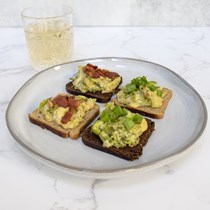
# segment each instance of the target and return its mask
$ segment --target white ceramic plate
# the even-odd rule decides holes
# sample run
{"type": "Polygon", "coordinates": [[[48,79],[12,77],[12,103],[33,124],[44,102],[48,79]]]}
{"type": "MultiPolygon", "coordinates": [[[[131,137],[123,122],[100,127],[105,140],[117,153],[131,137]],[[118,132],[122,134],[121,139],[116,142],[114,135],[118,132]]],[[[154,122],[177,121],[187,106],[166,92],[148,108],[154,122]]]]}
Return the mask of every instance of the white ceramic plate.
{"type": "Polygon", "coordinates": [[[32,77],[29,81],[25,83],[12,99],[8,107],[6,115],[6,119],[9,130],[20,146],[29,154],[47,164],[75,175],[97,178],[109,178],[122,176],[137,172],[142,172],[146,170],[158,167],[170,161],[174,160],[182,154],[196,142],[203,132],[205,128],[207,120],[207,113],[205,105],[198,93],[184,80],[174,72],[158,64],[140,60],[124,58],[95,58],[90,59],[75,61],[44,70],[32,77]],[[88,63],[92,63],[106,69],[110,69],[119,73],[123,78],[123,85],[127,83],[133,78],[144,75],[150,80],[158,81],[159,84],[173,90],[173,96],[168,106],[163,119],[159,120],[154,120],[156,124],[156,128],[143,151],[143,155],[137,160],[130,162],[85,146],[79,138],[76,142],[70,138],[64,139],[48,131],[30,123],[28,119],[28,114],[38,107],[41,100],[48,97],[53,96],[60,92],[65,92],[65,85],[69,80],[77,71],[78,65],[84,65],[88,63]]]}

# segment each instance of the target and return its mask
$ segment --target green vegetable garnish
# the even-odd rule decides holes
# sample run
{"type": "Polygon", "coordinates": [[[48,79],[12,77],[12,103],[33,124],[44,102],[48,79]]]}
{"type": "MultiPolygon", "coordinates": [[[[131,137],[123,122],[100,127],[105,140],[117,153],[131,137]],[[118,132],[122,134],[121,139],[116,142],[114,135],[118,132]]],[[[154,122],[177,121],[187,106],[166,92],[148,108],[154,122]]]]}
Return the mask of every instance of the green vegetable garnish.
{"type": "Polygon", "coordinates": [[[52,114],[56,109],[56,107],[52,107],[51,109],[50,107],[48,111],[52,114]]]}
{"type": "Polygon", "coordinates": [[[156,91],[157,96],[162,97],[163,93],[163,91],[158,88],[160,87],[158,87],[156,82],[154,81],[148,81],[146,77],[144,76],[140,77],[138,77],[131,80],[131,82],[126,85],[123,89],[123,91],[125,94],[129,94],[135,91],[138,91],[140,89],[148,88],[149,90],[153,92],[156,91]]]}
{"type": "Polygon", "coordinates": [[[146,86],[148,83],[148,81],[146,77],[144,76],[140,77],[138,77],[132,80],[131,83],[131,84],[135,84],[138,89],[140,85],[141,86],[146,87],[146,86]]]}
{"type": "Polygon", "coordinates": [[[127,115],[127,110],[124,108],[119,107],[121,106],[115,106],[114,110],[113,108],[113,113],[115,114],[115,118],[116,118],[127,115]]]}
{"type": "Polygon", "coordinates": [[[153,92],[158,88],[152,84],[149,86],[149,89],[153,92]]]}
{"type": "Polygon", "coordinates": [[[135,114],[135,115],[132,120],[133,120],[134,123],[142,123],[140,122],[144,119],[143,118],[140,114],[135,114]]]}
{"type": "Polygon", "coordinates": [[[162,97],[163,91],[158,89],[157,92],[157,96],[162,97]]]}
{"type": "Polygon", "coordinates": [[[133,91],[137,90],[137,88],[135,84],[130,83],[126,85],[126,92],[129,93],[133,92],[133,91]]]}
{"type": "Polygon", "coordinates": [[[103,123],[103,122],[99,120],[97,121],[93,124],[93,125],[91,129],[93,133],[96,133],[94,134],[99,135],[100,131],[100,127],[103,123]]]}
{"type": "MultiPolygon", "coordinates": [[[[115,122],[119,119],[118,118],[125,116],[124,125],[127,130],[131,129],[135,124],[140,124],[143,119],[143,117],[139,114],[135,114],[133,117],[133,114],[132,114],[124,108],[119,107],[121,106],[117,106],[111,107],[113,106],[107,106],[105,110],[101,113],[100,118],[101,121],[106,122],[115,122]]],[[[95,130],[94,127],[93,130],[95,130]]]]}
{"type": "Polygon", "coordinates": [[[50,98],[46,98],[48,99],[44,99],[43,102],[42,100],[38,108],[38,112],[40,112],[43,107],[47,104],[48,100],[50,100],[50,98]]]}
{"type": "Polygon", "coordinates": [[[103,122],[108,122],[110,118],[110,115],[108,110],[104,110],[101,114],[100,116],[100,120],[105,121],[103,122]]]}
{"type": "Polygon", "coordinates": [[[124,123],[125,128],[128,130],[132,129],[135,124],[132,120],[133,119],[127,118],[125,118],[124,123]]]}
{"type": "Polygon", "coordinates": [[[101,120],[104,122],[109,122],[107,121],[114,122],[118,119],[118,118],[127,114],[126,108],[125,110],[123,107],[123,110],[120,106],[110,107],[109,106],[101,113],[100,117],[100,121],[101,120]]]}

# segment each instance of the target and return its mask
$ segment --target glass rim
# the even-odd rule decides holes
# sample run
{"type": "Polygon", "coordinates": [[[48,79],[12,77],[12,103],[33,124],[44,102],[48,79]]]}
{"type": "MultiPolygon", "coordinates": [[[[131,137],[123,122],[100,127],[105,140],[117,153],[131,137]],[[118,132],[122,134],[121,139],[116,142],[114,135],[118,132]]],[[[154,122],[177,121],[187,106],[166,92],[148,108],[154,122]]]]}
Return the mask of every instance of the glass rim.
{"type": "MultiPolygon", "coordinates": [[[[41,17],[39,17],[31,15],[25,15],[24,13],[30,10],[31,9],[39,9],[43,7],[36,6],[28,7],[22,10],[21,13],[22,18],[35,19],[48,19],[59,18],[73,13],[73,9],[70,7],[66,5],[62,5],[59,7],[63,7],[68,9],[68,11],[67,12],[63,12],[63,14],[51,16],[41,17]]],[[[55,6],[53,7],[54,6],[50,6],[46,8],[56,8],[55,6]]]]}

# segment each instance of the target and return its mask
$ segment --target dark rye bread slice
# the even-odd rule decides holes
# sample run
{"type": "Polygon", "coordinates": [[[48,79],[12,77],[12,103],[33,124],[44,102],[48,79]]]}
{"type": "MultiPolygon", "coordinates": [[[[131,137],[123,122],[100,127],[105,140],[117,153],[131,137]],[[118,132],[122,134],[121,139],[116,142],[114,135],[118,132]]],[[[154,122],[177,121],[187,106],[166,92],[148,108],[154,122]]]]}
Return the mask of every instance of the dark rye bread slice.
{"type": "Polygon", "coordinates": [[[135,113],[140,113],[142,115],[153,118],[158,119],[162,119],[164,116],[165,111],[172,96],[172,90],[165,88],[164,89],[165,93],[165,97],[164,95],[162,106],[157,108],[147,107],[149,106],[143,106],[135,108],[130,106],[125,105],[121,103],[116,99],[118,98],[113,99],[114,104],[126,108],[135,113]]]}
{"type": "Polygon", "coordinates": [[[148,140],[152,133],[155,128],[155,123],[152,121],[148,119],[146,119],[148,124],[148,128],[140,137],[139,144],[133,147],[131,147],[127,146],[123,148],[109,147],[110,148],[103,147],[103,144],[100,138],[92,132],[91,131],[91,127],[86,128],[83,133],[82,136],[82,140],[84,144],[92,148],[108,153],[126,160],[131,161],[139,158],[140,155],[142,155],[143,147],[147,144],[148,140]]]}
{"type": "Polygon", "coordinates": [[[61,126],[56,123],[57,122],[51,121],[46,121],[43,115],[36,110],[29,114],[29,118],[30,122],[34,124],[39,126],[44,129],[47,129],[63,138],[71,137],[73,139],[78,139],[80,136],[83,130],[99,115],[99,107],[98,105],[94,105],[96,106],[92,109],[86,112],[84,119],[76,128],[72,129],[65,129],[61,126]]]}
{"type": "Polygon", "coordinates": [[[113,92],[109,93],[102,93],[98,91],[94,93],[90,92],[83,93],[79,90],[74,88],[73,86],[73,82],[70,82],[66,84],[66,91],[69,93],[76,95],[83,95],[89,97],[98,99],[97,100],[97,102],[101,103],[105,103],[109,101],[110,101],[110,100],[112,96],[115,92],[122,82],[122,78],[121,76],[121,81],[118,86],[117,86],[113,92]]]}

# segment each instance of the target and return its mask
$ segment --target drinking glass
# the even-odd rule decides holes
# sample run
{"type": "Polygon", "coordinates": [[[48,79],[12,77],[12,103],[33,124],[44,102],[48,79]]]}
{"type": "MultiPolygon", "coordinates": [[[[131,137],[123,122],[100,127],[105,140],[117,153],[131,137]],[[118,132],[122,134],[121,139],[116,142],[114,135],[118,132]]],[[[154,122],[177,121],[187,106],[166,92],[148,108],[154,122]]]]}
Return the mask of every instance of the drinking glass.
{"type": "Polygon", "coordinates": [[[34,69],[39,71],[52,66],[70,61],[73,51],[73,35],[72,14],[72,10],[69,6],[61,5],[63,6],[37,7],[32,7],[24,9],[21,13],[22,18],[23,22],[26,40],[31,61],[34,69]]]}

